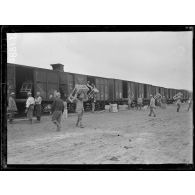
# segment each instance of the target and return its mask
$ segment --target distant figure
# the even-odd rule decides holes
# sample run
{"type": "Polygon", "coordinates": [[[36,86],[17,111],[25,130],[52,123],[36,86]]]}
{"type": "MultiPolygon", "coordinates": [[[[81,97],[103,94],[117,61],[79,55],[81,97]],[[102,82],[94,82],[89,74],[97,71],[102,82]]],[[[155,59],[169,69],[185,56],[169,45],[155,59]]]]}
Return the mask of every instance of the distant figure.
{"type": "Polygon", "coordinates": [[[65,99],[64,104],[64,114],[65,118],[68,118],[68,114],[67,101],[65,99]]]}
{"type": "Polygon", "coordinates": [[[189,112],[190,108],[192,108],[192,100],[191,97],[188,101],[188,110],[189,112]]]}
{"type": "Polygon", "coordinates": [[[77,95],[76,100],[75,98],[76,106],[76,111],[78,115],[77,124],[76,122],[76,127],[84,128],[83,124],[82,123],[82,119],[84,111],[84,105],[83,107],[84,98],[84,94],[81,92],[80,91],[77,95]]]}
{"type": "Polygon", "coordinates": [[[137,110],[139,108],[141,110],[143,102],[143,100],[141,96],[139,96],[139,98],[137,100],[137,110]]]}
{"type": "Polygon", "coordinates": [[[181,105],[181,99],[179,97],[176,102],[177,108],[177,112],[179,112],[181,105]]]}
{"type": "Polygon", "coordinates": [[[56,92],[56,96],[52,104],[52,119],[53,123],[57,126],[57,131],[60,131],[61,129],[61,118],[64,111],[64,103],[62,99],[61,101],[60,94],[59,92],[56,92]]]}
{"type": "Polygon", "coordinates": [[[94,93],[93,96],[91,99],[92,109],[93,114],[95,110],[95,108],[96,98],[94,93]]]}
{"type": "Polygon", "coordinates": [[[161,101],[161,106],[164,110],[166,107],[166,99],[164,95],[161,101]]]}
{"type": "Polygon", "coordinates": [[[153,114],[154,117],[156,117],[156,115],[154,111],[155,107],[155,100],[153,96],[154,95],[150,95],[150,99],[151,97],[150,102],[150,111],[149,116],[151,116],[153,114]]]}
{"type": "Polygon", "coordinates": [[[34,110],[35,101],[33,97],[32,98],[32,94],[33,93],[29,92],[27,94],[28,97],[26,101],[26,108],[25,113],[27,113],[27,117],[29,120],[32,125],[33,112],[34,110]]]}
{"type": "Polygon", "coordinates": [[[130,94],[128,97],[128,109],[130,110],[131,109],[132,99],[130,94]]]}
{"type": "Polygon", "coordinates": [[[13,91],[10,95],[8,102],[8,105],[7,110],[9,118],[9,122],[12,123],[14,118],[15,112],[17,112],[17,108],[15,100],[15,94],[13,91]]]}
{"type": "Polygon", "coordinates": [[[40,92],[37,92],[35,99],[35,114],[37,118],[37,121],[40,121],[41,119],[41,109],[42,97],[40,96],[40,92]]]}

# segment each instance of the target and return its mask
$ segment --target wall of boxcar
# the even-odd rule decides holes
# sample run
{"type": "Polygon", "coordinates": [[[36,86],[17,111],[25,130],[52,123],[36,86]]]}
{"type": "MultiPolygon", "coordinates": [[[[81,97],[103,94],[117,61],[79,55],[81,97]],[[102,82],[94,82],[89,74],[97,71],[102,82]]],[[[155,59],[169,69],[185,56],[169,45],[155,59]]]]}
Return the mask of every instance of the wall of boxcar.
{"type": "Polygon", "coordinates": [[[85,84],[87,84],[87,76],[86,75],[74,74],[74,78],[75,84],[87,85],[85,84]]]}
{"type": "Polygon", "coordinates": [[[151,94],[154,96],[156,93],[156,87],[152,85],[151,88],[151,94]]]}
{"type": "Polygon", "coordinates": [[[109,100],[109,80],[108,79],[104,79],[105,90],[104,88],[105,92],[105,98],[104,96],[105,100],[109,100]]]}
{"type": "Polygon", "coordinates": [[[135,98],[136,91],[135,90],[135,83],[130,81],[128,83],[128,95],[130,95],[130,96],[135,98]]]}
{"type": "Polygon", "coordinates": [[[114,101],[115,95],[114,91],[115,93],[114,86],[114,80],[112,79],[108,79],[108,83],[109,93],[108,91],[109,95],[108,98],[110,101],[114,101]]]}
{"type": "Polygon", "coordinates": [[[59,86],[62,99],[66,99],[69,95],[71,92],[69,91],[68,82],[68,73],[64,72],[61,72],[59,73],[60,77],[60,86],[59,86]]]}
{"type": "Polygon", "coordinates": [[[95,80],[96,84],[96,88],[100,91],[99,92],[98,94],[97,92],[96,99],[100,101],[101,99],[103,101],[105,98],[105,85],[104,87],[105,82],[103,78],[96,78],[95,80]]]}
{"type": "Polygon", "coordinates": [[[138,97],[141,97],[139,96],[143,97],[144,95],[144,84],[140,83],[138,83],[138,97]]]}
{"type": "Polygon", "coordinates": [[[59,72],[55,71],[45,70],[39,69],[35,69],[34,72],[34,76],[35,82],[34,80],[35,86],[35,91],[40,91],[41,95],[43,98],[44,99],[49,99],[49,97],[52,93],[53,96],[55,90],[59,91],[59,72]]]}
{"type": "Polygon", "coordinates": [[[164,90],[163,86],[162,88],[161,86],[161,95],[164,96],[165,95],[164,90]]]}
{"type": "Polygon", "coordinates": [[[147,99],[150,99],[150,95],[152,94],[152,85],[147,85],[148,90],[147,95],[147,99]]]}
{"type": "Polygon", "coordinates": [[[164,88],[164,95],[166,98],[167,100],[168,96],[168,89],[166,88],[164,88]]]}
{"type": "Polygon", "coordinates": [[[120,80],[115,80],[115,100],[119,100],[122,99],[122,81],[120,80]]]}

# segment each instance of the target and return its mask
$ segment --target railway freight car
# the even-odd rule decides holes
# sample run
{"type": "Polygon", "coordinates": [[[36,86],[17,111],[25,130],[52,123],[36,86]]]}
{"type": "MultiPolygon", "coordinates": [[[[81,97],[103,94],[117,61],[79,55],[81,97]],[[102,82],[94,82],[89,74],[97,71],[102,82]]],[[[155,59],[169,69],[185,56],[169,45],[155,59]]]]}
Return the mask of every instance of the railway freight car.
{"type": "Polygon", "coordinates": [[[13,91],[16,95],[16,102],[18,106],[18,111],[19,113],[23,113],[25,109],[25,103],[27,96],[26,97],[27,92],[31,91],[33,96],[35,95],[36,91],[40,91],[43,98],[43,106],[44,106],[46,102],[51,104],[51,100],[49,100],[50,95],[54,93],[54,91],[59,90],[59,79],[58,72],[50,70],[45,69],[26,66],[14,64],[7,64],[7,88],[8,94],[13,91]]]}
{"type": "MultiPolygon", "coordinates": [[[[126,104],[128,100],[128,96],[130,95],[134,97],[134,102],[136,103],[138,97],[141,96],[144,100],[144,105],[149,103],[150,94],[155,95],[157,93],[161,93],[161,95],[165,95],[169,103],[173,103],[173,96],[179,91],[183,92],[184,96],[183,96],[186,101],[189,97],[189,92],[185,90],[181,90],[169,89],[157,86],[150,85],[131,81],[127,81],[118,79],[105,78],[94,76],[86,75],[64,72],[64,65],[60,64],[51,64],[53,70],[46,69],[40,68],[8,63],[7,66],[7,91],[9,95],[13,90],[16,94],[16,102],[18,106],[19,113],[24,113],[26,97],[27,92],[31,90],[33,97],[37,91],[40,91],[43,98],[43,102],[42,104],[44,112],[47,112],[48,104],[52,104],[52,99],[49,98],[56,91],[60,91],[62,99],[67,99],[72,92],[76,84],[85,84],[89,81],[94,84],[99,91],[96,97],[96,110],[102,110],[106,104],[113,103],[122,104],[126,104]]],[[[75,112],[75,104],[68,101],[68,112],[75,112]]],[[[91,104],[89,101],[84,103],[85,111],[91,110],[91,104]]]]}

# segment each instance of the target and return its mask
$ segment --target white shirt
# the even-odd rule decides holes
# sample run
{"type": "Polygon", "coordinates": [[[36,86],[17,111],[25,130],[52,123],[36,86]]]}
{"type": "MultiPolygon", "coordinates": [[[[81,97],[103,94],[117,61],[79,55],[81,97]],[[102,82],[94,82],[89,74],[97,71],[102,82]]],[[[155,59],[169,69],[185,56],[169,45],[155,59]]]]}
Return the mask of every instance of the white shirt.
{"type": "Polygon", "coordinates": [[[34,106],[35,102],[35,101],[33,97],[28,97],[27,101],[26,102],[26,108],[28,108],[32,103],[34,106]]]}

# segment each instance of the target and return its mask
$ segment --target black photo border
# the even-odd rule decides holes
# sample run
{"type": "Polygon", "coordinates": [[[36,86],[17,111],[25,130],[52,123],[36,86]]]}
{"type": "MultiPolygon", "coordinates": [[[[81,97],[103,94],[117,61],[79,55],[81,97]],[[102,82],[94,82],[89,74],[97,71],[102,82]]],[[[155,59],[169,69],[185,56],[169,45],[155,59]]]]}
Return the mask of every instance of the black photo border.
{"type": "MultiPolygon", "coordinates": [[[[185,171],[194,170],[194,127],[193,130],[193,164],[88,164],[84,165],[80,164],[43,164],[7,164],[7,129],[6,108],[7,84],[7,38],[6,33],[32,33],[67,32],[141,32],[148,31],[146,32],[163,31],[193,31],[193,67],[194,65],[194,25],[157,25],[137,26],[115,25],[27,25],[23,26],[19,25],[10,25],[8,26],[1,26],[1,94],[0,98],[1,104],[1,129],[0,133],[1,137],[1,170],[6,171],[70,171],[185,171]]],[[[194,90],[194,79],[193,81],[193,92],[194,90]]],[[[194,74],[194,67],[193,72],[194,74]]],[[[194,119],[193,122],[194,125],[194,119]]]]}

